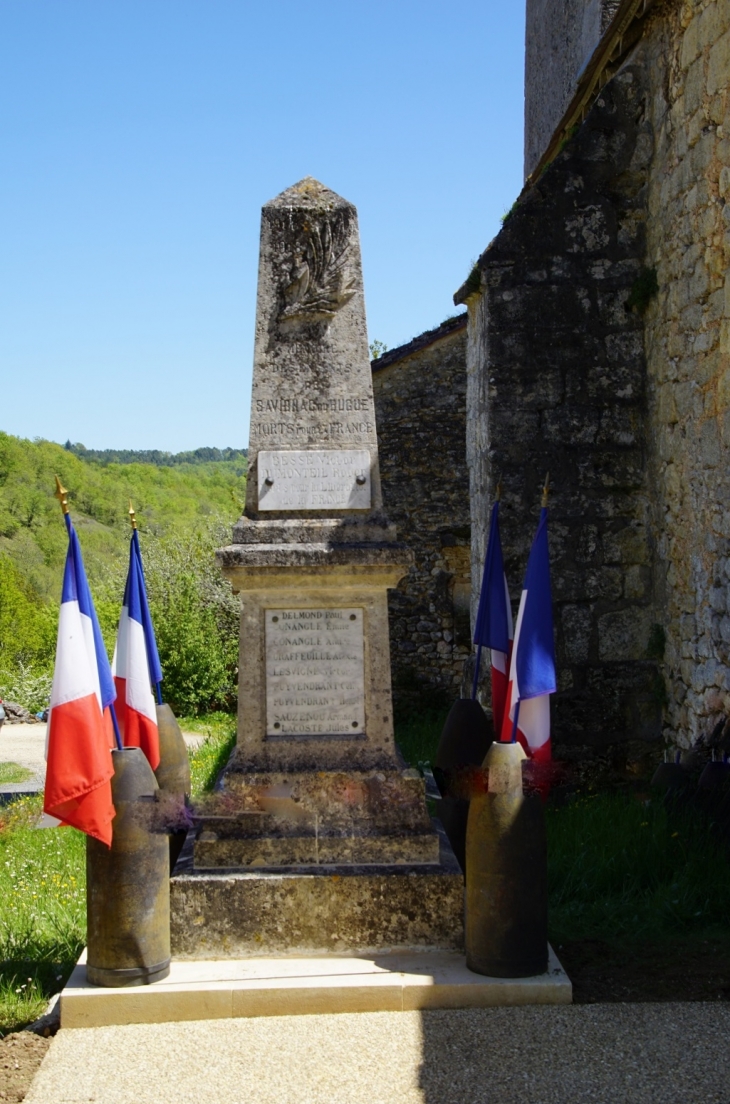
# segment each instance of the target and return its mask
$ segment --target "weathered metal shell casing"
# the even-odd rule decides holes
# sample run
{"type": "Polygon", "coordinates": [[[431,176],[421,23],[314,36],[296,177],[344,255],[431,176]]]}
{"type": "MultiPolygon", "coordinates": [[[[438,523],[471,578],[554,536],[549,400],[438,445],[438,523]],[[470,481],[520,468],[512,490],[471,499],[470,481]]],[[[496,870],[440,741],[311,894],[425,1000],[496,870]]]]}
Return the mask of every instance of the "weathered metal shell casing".
{"type": "MultiPolygon", "coordinates": [[[[182,808],[191,791],[191,779],[189,758],[186,745],[177,720],[169,704],[162,703],[156,705],[160,752],[160,762],[154,773],[160,789],[178,797],[182,808]]],[[[170,829],[169,838],[169,868],[172,873],[185,841],[188,827],[182,827],[170,829]]]]}
{"type": "Polygon", "coordinates": [[[493,743],[483,765],[489,772],[488,792],[472,796],[468,819],[466,843],[466,940],[467,966],[475,972],[489,976],[514,978],[539,975],[546,971],[548,962],[547,901],[547,842],[543,804],[540,796],[523,793],[521,765],[526,756],[519,744],[493,743]]]}
{"type": "Polygon", "coordinates": [[[168,703],[156,704],[160,752],[160,762],[154,773],[160,789],[189,796],[191,783],[189,759],[185,742],[177,720],[168,703]]]}
{"type": "Polygon", "coordinates": [[[95,839],[87,836],[87,978],[93,984],[115,987],[149,984],[168,976],[170,966],[169,839],[162,826],[156,823],[158,785],[144,753],[138,747],[112,751],[115,772],[112,781],[112,798],[116,812],[113,824],[113,841],[110,849],[95,839]]]}
{"type": "Polygon", "coordinates": [[[466,836],[469,802],[468,797],[449,795],[449,782],[469,767],[481,766],[492,742],[493,736],[486,714],[478,701],[470,699],[458,699],[452,707],[445,721],[434,762],[434,774],[444,794],[438,806],[438,815],[463,872],[466,868],[466,836]]]}

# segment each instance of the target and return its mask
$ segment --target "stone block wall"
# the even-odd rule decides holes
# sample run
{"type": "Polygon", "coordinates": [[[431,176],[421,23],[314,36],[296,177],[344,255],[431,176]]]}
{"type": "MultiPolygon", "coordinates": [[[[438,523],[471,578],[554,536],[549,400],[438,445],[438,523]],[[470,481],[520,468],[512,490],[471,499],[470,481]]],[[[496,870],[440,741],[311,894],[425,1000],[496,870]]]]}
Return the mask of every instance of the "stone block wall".
{"type": "MultiPolygon", "coordinates": [[[[503,518],[510,582],[517,592],[535,519],[543,470],[550,468],[554,484],[551,532],[560,689],[555,701],[554,730],[558,749],[661,734],[685,747],[730,719],[730,225],[730,6],[726,0],[660,0],[651,7],[634,51],[599,94],[585,122],[535,184],[524,193],[504,228],[479,261],[480,288],[464,285],[469,304],[468,379],[468,451],[472,483],[474,596],[484,554],[484,519],[499,475],[505,483],[503,518]]],[[[556,58],[556,81],[567,68],[562,54],[556,58]]],[[[612,13],[605,4],[600,15],[603,28],[612,13]]]]}
{"type": "Polygon", "coordinates": [[[415,564],[396,590],[389,592],[389,605],[394,702],[397,710],[414,703],[438,707],[449,704],[458,694],[464,663],[471,650],[470,625],[470,537],[469,479],[466,462],[466,315],[460,315],[400,348],[391,350],[372,362],[374,396],[384,505],[388,518],[397,525],[398,538],[406,542],[415,554],[415,564]]]}
{"type": "Polygon", "coordinates": [[[618,0],[526,0],[525,100],[525,139],[524,170],[525,178],[531,173],[541,156],[570,101],[580,72],[618,6],[618,0]]]}
{"type": "Polygon", "coordinates": [[[541,485],[548,470],[552,486],[550,542],[560,692],[554,697],[553,736],[558,757],[632,738],[651,740],[660,737],[662,684],[652,649],[655,640],[647,448],[647,381],[641,316],[626,306],[644,264],[647,191],[653,140],[649,112],[649,83],[643,63],[627,64],[602,93],[577,135],[525,194],[479,261],[480,289],[475,291],[473,277],[463,291],[469,307],[467,448],[470,468],[473,541],[472,588],[476,603],[484,557],[488,514],[498,480],[503,482],[501,521],[508,582],[516,605],[539,512],[541,485]]]}
{"type": "Polygon", "coordinates": [[[696,0],[661,5],[645,35],[643,48],[652,77],[649,113],[655,144],[648,193],[647,264],[656,270],[658,292],[645,314],[651,432],[649,436],[654,531],[656,535],[656,614],[666,636],[665,671],[667,688],[666,737],[687,743],[706,733],[730,713],[730,282],[727,275],[730,259],[730,5],[726,0],[696,0]]]}

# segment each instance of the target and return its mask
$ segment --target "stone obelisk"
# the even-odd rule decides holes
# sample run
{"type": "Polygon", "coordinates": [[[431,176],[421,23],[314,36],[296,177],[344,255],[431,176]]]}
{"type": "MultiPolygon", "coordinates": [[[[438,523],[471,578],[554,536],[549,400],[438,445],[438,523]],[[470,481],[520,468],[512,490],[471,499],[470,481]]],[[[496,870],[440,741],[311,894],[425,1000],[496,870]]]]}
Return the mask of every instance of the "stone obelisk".
{"type": "Polygon", "coordinates": [[[233,534],[233,544],[218,554],[222,569],[243,596],[239,692],[238,762],[242,769],[395,767],[386,594],[407,571],[412,558],[383,515],[357,218],[354,207],[309,177],[269,203],[263,208],[259,273],[246,509],[233,534]]]}
{"type": "Polygon", "coordinates": [[[309,177],[266,204],[262,217],[247,497],[244,514],[234,528],[232,544],[218,552],[219,565],[242,599],[237,749],[201,820],[194,851],[194,872],[173,880],[173,940],[176,953],[191,955],[459,946],[462,940],[462,882],[459,868],[427,813],[423,779],[400,760],[394,741],[390,673],[387,592],[408,570],[413,555],[397,538],[383,511],[356,209],[351,204],[309,177]]]}

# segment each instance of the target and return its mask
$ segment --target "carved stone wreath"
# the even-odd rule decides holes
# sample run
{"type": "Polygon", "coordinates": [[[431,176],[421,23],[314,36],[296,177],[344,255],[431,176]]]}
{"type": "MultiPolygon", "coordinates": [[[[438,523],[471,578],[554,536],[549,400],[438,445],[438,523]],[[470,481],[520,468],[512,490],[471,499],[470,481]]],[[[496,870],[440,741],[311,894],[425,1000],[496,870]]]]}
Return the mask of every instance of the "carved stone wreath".
{"type": "Polygon", "coordinates": [[[304,224],[304,234],[302,243],[295,255],[288,282],[283,289],[284,305],[279,314],[279,321],[329,321],[355,294],[355,281],[347,276],[346,269],[349,244],[341,228],[335,228],[334,233],[329,221],[326,217],[319,225],[308,222],[304,224]]]}

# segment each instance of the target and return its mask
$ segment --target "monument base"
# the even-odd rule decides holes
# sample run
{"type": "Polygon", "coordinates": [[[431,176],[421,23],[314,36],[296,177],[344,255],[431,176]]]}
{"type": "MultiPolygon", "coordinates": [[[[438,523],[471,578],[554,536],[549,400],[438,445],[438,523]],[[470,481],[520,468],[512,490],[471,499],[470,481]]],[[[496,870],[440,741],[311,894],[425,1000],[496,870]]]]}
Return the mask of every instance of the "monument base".
{"type": "Polygon", "coordinates": [[[472,973],[466,968],[463,955],[457,952],[405,953],[367,957],[267,957],[173,962],[169,978],[145,989],[100,989],[87,984],[83,954],[60,997],[61,1025],[63,1029],[207,1019],[364,1012],[385,1012],[572,1003],[572,985],[551,948],[547,973],[533,978],[497,979],[472,973]]]}
{"type": "Polygon", "coordinates": [[[175,958],[211,958],[290,954],[363,954],[410,950],[462,950],[464,943],[463,914],[463,875],[443,833],[439,835],[441,849],[438,863],[388,865],[380,864],[281,867],[252,870],[194,870],[188,854],[178,865],[171,881],[171,944],[175,958]]]}

